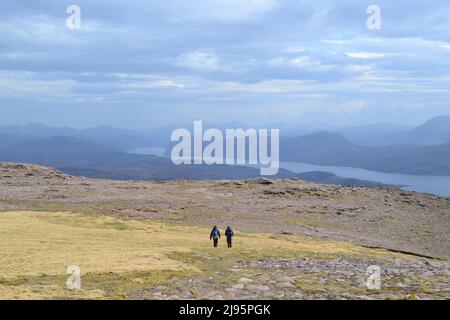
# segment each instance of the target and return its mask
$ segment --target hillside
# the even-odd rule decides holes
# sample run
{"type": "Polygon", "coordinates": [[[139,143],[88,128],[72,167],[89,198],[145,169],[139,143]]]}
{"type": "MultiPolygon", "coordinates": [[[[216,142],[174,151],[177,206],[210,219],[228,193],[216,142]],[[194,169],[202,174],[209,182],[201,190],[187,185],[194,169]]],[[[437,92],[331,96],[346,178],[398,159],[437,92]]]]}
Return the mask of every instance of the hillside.
{"type": "MultiPolygon", "coordinates": [[[[130,180],[163,180],[186,179],[198,180],[207,179],[239,179],[256,178],[260,176],[259,170],[254,168],[235,166],[216,165],[212,166],[204,165],[191,165],[175,166],[168,158],[149,155],[142,155],[126,153],[110,147],[96,144],[90,141],[71,137],[55,137],[40,139],[31,139],[19,136],[0,135],[0,161],[32,163],[55,167],[66,173],[74,175],[95,178],[130,180]]],[[[336,176],[308,174],[303,177],[306,181],[347,185],[384,186],[379,183],[354,179],[348,179],[336,176]]],[[[299,177],[296,173],[281,169],[275,178],[292,178],[299,177]]]]}
{"type": "Polygon", "coordinates": [[[450,143],[445,144],[428,146],[414,145],[397,145],[370,147],[355,144],[342,136],[337,134],[326,132],[321,132],[295,138],[283,138],[280,142],[280,158],[284,161],[302,162],[327,166],[338,166],[359,168],[383,172],[400,173],[422,175],[450,175],[450,143]]]}
{"type": "Polygon", "coordinates": [[[101,126],[83,129],[77,129],[69,127],[52,127],[36,123],[21,126],[19,125],[13,125],[0,127],[0,135],[5,135],[14,136],[26,139],[45,139],[55,137],[67,137],[87,140],[93,143],[122,150],[133,150],[141,147],[154,146],[165,146],[168,144],[163,142],[167,140],[167,137],[170,137],[170,132],[174,129],[171,127],[166,127],[142,131],[136,131],[125,129],[121,129],[108,126],[101,126]]]}
{"type": "Polygon", "coordinates": [[[3,253],[0,282],[0,298],[68,298],[197,299],[202,298],[225,299],[309,299],[332,298],[336,299],[449,298],[448,270],[450,266],[450,244],[447,237],[450,213],[450,199],[394,189],[319,185],[291,179],[270,180],[260,179],[243,180],[150,182],[136,181],[96,180],[66,175],[55,170],[34,165],[1,163],[0,170],[0,249],[3,253]],[[222,240],[219,250],[213,250],[208,240],[211,225],[217,225],[222,229],[229,224],[237,231],[234,249],[225,250],[222,240]],[[81,266],[83,290],[74,292],[64,289],[65,269],[75,263],[81,266]],[[376,264],[382,268],[383,285],[381,290],[369,290],[364,286],[367,266],[376,264]]]}
{"type": "Polygon", "coordinates": [[[450,143],[450,116],[442,116],[433,118],[418,126],[408,130],[404,130],[385,134],[381,134],[361,140],[361,143],[369,145],[384,145],[407,144],[436,145],[450,143]]]}

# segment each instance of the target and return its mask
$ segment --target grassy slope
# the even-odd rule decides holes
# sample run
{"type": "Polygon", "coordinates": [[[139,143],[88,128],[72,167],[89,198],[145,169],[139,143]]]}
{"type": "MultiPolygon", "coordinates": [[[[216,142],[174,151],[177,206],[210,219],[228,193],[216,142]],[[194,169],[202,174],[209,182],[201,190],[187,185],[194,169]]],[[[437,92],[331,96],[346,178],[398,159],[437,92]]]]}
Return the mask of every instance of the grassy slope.
{"type": "Polygon", "coordinates": [[[33,212],[1,212],[0,217],[0,250],[2,254],[0,268],[0,298],[6,299],[17,298],[33,299],[42,298],[133,298],[139,290],[165,284],[172,277],[189,277],[215,275],[225,285],[229,282],[236,281],[239,274],[231,275],[226,271],[236,263],[271,257],[307,257],[315,259],[326,259],[344,257],[390,260],[396,258],[407,257],[381,250],[368,249],[348,243],[316,240],[301,237],[237,233],[235,248],[231,250],[224,248],[224,242],[219,250],[211,248],[208,240],[209,230],[195,227],[187,227],[143,221],[126,220],[110,217],[80,214],[33,212]],[[81,266],[82,276],[82,291],[71,291],[65,288],[66,268],[71,265],[81,266]]]}

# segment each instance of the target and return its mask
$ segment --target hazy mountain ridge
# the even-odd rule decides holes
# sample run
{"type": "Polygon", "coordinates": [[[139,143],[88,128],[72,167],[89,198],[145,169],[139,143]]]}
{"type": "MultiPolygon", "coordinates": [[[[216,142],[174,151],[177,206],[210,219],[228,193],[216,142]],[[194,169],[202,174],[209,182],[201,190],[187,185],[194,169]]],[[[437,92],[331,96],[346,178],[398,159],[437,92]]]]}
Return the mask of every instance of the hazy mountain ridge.
{"type": "MultiPolygon", "coordinates": [[[[170,135],[175,126],[136,131],[105,126],[85,129],[77,129],[65,127],[55,128],[37,124],[23,126],[8,126],[0,127],[0,160],[26,162],[68,168],[73,172],[93,174],[95,172],[108,178],[125,177],[151,179],[157,177],[161,179],[199,177],[223,177],[223,172],[230,174],[234,171],[228,168],[222,170],[222,166],[212,167],[207,166],[174,168],[168,159],[160,159],[154,156],[146,155],[127,154],[122,151],[148,147],[164,147],[168,152],[171,144],[170,135]]],[[[297,137],[290,137],[283,135],[283,127],[291,134],[296,132],[295,126],[282,123],[273,123],[269,127],[281,127],[280,161],[295,161],[327,166],[345,166],[384,172],[423,175],[450,175],[450,117],[435,117],[420,126],[404,131],[394,132],[399,126],[387,124],[378,124],[337,129],[323,124],[312,123],[298,130],[314,131],[314,128],[328,128],[332,131],[315,132],[297,137]],[[348,136],[367,141],[376,137],[390,142],[390,145],[369,146],[353,142],[348,136]],[[447,143],[431,145],[420,145],[420,142],[445,141],[447,143]]],[[[248,128],[240,123],[220,124],[204,123],[204,129],[214,127],[224,130],[228,127],[248,128]]],[[[236,175],[228,178],[251,178],[257,171],[249,173],[250,169],[235,169],[236,175]]],[[[281,176],[294,175],[281,169],[281,176]]]]}
{"type": "Polygon", "coordinates": [[[39,124],[31,124],[22,126],[8,126],[0,127],[0,134],[4,134],[29,139],[41,139],[55,137],[69,137],[87,140],[98,144],[123,150],[130,150],[148,146],[163,146],[168,145],[162,142],[166,137],[170,137],[171,128],[161,128],[144,131],[136,131],[125,129],[121,129],[108,126],[101,126],[84,129],[78,129],[67,127],[51,127],[39,124]]]}
{"type": "Polygon", "coordinates": [[[420,175],[450,175],[450,143],[439,145],[426,146],[407,144],[402,145],[370,147],[355,144],[342,136],[337,134],[326,132],[322,132],[296,138],[283,138],[280,143],[280,157],[283,161],[298,162],[302,162],[327,166],[338,166],[359,168],[376,171],[395,173],[400,173],[420,175]]]}
{"type": "MultiPolygon", "coordinates": [[[[116,149],[96,144],[90,141],[71,137],[56,137],[41,139],[29,139],[11,136],[7,144],[4,135],[0,135],[0,141],[5,141],[4,145],[0,144],[0,161],[9,162],[23,162],[55,167],[64,172],[69,174],[94,178],[129,180],[163,180],[186,179],[196,180],[211,179],[244,179],[260,177],[259,169],[241,166],[210,165],[189,165],[177,166],[173,164],[169,158],[147,155],[141,155],[126,153],[116,149]]],[[[303,177],[306,181],[325,183],[347,185],[382,186],[389,186],[380,183],[346,178],[328,174],[323,175],[308,175],[303,177]]],[[[273,178],[297,178],[301,175],[281,168],[278,174],[273,178]]]]}
{"type": "Polygon", "coordinates": [[[406,130],[369,137],[360,141],[361,143],[369,145],[385,145],[408,144],[434,145],[443,144],[450,142],[450,116],[442,116],[433,118],[422,124],[416,127],[406,130]]]}

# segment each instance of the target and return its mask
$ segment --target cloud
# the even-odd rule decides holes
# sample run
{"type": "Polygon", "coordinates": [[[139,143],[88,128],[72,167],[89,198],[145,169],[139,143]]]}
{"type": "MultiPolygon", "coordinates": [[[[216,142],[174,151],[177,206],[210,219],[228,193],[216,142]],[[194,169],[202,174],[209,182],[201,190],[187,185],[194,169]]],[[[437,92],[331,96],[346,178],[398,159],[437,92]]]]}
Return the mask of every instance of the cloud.
{"type": "Polygon", "coordinates": [[[85,118],[77,121],[103,121],[104,117],[132,126],[144,119],[157,125],[172,114],[178,115],[174,120],[190,118],[200,109],[204,116],[229,121],[238,116],[251,121],[259,119],[290,120],[289,106],[303,105],[301,115],[320,119],[337,105],[332,121],[340,111],[343,116],[358,116],[359,121],[389,121],[400,114],[385,106],[422,105],[421,115],[432,115],[437,110],[449,111],[450,87],[449,71],[450,2],[443,0],[428,2],[415,0],[379,1],[383,17],[382,31],[367,31],[365,5],[359,0],[349,0],[344,3],[328,0],[191,0],[155,1],[137,0],[122,1],[116,0],[76,0],[82,11],[82,29],[71,31],[66,28],[66,6],[62,1],[30,1],[26,7],[19,1],[3,1],[0,12],[0,100],[2,107],[2,121],[32,121],[46,112],[55,121],[70,125],[74,118],[67,116],[63,110],[83,110],[85,118]],[[90,117],[90,103],[104,106],[103,113],[90,117]],[[35,107],[28,113],[21,111],[29,105],[35,107]],[[136,116],[129,119],[123,116],[125,111],[136,116]]]}
{"type": "Polygon", "coordinates": [[[338,45],[338,46],[345,45],[350,45],[351,43],[351,41],[349,40],[336,40],[327,39],[320,41],[325,44],[338,45]]]}
{"type": "Polygon", "coordinates": [[[333,110],[335,113],[342,114],[342,113],[348,115],[353,114],[359,112],[369,105],[368,104],[367,101],[363,100],[357,100],[353,101],[345,101],[341,103],[340,103],[333,107],[333,110]]]}
{"type": "Polygon", "coordinates": [[[220,21],[231,22],[246,20],[252,20],[263,14],[267,13],[276,8],[279,4],[279,0],[210,0],[206,2],[201,0],[202,4],[196,3],[200,8],[204,8],[203,13],[206,16],[220,21]]]}
{"type": "Polygon", "coordinates": [[[292,46],[285,49],[286,54],[287,53],[302,53],[307,51],[304,47],[300,46],[292,46]]]}
{"type": "Polygon", "coordinates": [[[346,53],[346,55],[351,58],[360,59],[378,59],[386,57],[387,54],[386,53],[374,52],[350,52],[346,53]]]}
{"type": "Polygon", "coordinates": [[[354,65],[352,64],[345,67],[349,72],[356,73],[365,73],[373,70],[376,67],[373,65],[354,65]]]}
{"type": "Polygon", "coordinates": [[[220,69],[218,57],[212,53],[198,51],[192,52],[180,55],[175,65],[188,68],[205,70],[210,71],[215,71],[220,69]]]}
{"type": "Polygon", "coordinates": [[[120,86],[124,89],[127,90],[153,89],[158,88],[181,89],[186,88],[186,85],[177,81],[178,80],[166,79],[161,79],[157,80],[150,81],[132,82],[128,82],[120,86]]]}

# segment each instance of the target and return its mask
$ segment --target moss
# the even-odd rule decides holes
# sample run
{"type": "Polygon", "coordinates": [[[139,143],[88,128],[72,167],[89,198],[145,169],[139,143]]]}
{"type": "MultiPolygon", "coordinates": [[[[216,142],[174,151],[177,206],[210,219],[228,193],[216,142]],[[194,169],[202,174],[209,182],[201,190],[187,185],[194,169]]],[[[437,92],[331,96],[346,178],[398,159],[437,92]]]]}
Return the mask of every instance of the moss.
{"type": "Polygon", "coordinates": [[[322,293],[325,291],[323,286],[320,282],[317,276],[312,274],[306,274],[304,275],[298,276],[295,281],[295,286],[302,291],[308,294],[315,294],[322,293]]]}
{"type": "Polygon", "coordinates": [[[168,280],[174,277],[186,277],[195,275],[197,273],[190,271],[168,271],[138,272],[112,273],[90,273],[83,276],[82,281],[83,289],[90,290],[95,290],[99,289],[105,292],[105,297],[109,299],[125,299],[142,298],[142,295],[145,295],[145,290],[160,285],[168,285],[168,280]]]}

